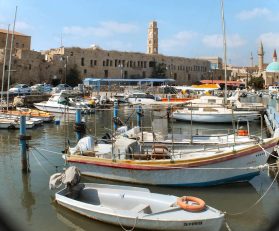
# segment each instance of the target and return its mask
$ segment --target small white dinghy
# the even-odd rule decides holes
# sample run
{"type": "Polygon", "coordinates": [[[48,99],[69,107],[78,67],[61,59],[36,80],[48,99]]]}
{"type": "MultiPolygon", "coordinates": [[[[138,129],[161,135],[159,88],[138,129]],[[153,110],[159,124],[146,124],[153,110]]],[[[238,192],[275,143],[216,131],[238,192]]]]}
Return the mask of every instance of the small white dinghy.
{"type": "MultiPolygon", "coordinates": [[[[67,187],[55,194],[55,198],[57,203],[71,210],[88,217],[94,219],[123,227],[136,228],[152,230],[178,230],[215,231],[220,230],[224,219],[224,213],[206,205],[201,199],[193,197],[185,197],[179,198],[175,196],[152,193],[147,188],[113,185],[105,184],[87,183],[82,184],[75,180],[74,187],[72,183],[66,183],[67,187]]],[[[62,179],[67,179],[68,177],[63,176],[62,179]]],[[[74,167],[70,167],[74,171],[74,167]]]]}

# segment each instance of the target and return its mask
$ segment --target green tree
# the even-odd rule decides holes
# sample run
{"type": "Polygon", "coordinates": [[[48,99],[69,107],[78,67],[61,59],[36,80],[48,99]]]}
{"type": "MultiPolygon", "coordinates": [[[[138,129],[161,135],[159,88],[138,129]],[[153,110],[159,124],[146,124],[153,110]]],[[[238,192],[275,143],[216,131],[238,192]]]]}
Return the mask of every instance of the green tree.
{"type": "Polygon", "coordinates": [[[264,80],[262,77],[252,77],[248,84],[250,86],[257,90],[259,89],[263,89],[265,81],[264,80]]]}
{"type": "Polygon", "coordinates": [[[153,69],[152,74],[153,77],[159,77],[163,78],[166,77],[166,64],[162,63],[157,63],[154,61],[153,69]]]}
{"type": "Polygon", "coordinates": [[[77,68],[77,65],[73,65],[75,66],[71,67],[67,73],[66,78],[66,83],[71,86],[73,87],[78,85],[78,84],[82,83],[82,81],[80,77],[80,73],[77,68]]]}

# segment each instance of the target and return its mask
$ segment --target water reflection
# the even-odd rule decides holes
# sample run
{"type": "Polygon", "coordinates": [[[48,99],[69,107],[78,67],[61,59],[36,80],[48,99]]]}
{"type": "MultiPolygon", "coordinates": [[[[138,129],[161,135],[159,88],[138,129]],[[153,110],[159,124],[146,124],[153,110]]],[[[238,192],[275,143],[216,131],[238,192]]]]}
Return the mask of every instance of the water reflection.
{"type": "Polygon", "coordinates": [[[26,210],[27,219],[30,223],[32,216],[32,207],[36,204],[36,200],[34,195],[31,190],[30,178],[30,174],[24,174],[23,172],[22,177],[23,190],[21,196],[21,204],[26,210]]]}
{"type": "MultiPolygon", "coordinates": [[[[49,178],[32,155],[30,157],[31,175],[21,175],[20,167],[20,155],[18,143],[18,130],[0,130],[0,172],[3,177],[0,177],[0,182],[2,186],[0,189],[1,203],[7,207],[8,214],[13,217],[13,221],[18,220],[23,223],[22,227],[27,226],[27,230],[35,231],[36,230],[45,231],[52,230],[56,231],[81,230],[100,230],[104,231],[115,230],[121,230],[120,226],[114,226],[88,219],[57,205],[49,202],[50,198],[53,193],[49,191],[47,187],[49,178]]],[[[260,176],[256,177],[249,183],[243,183],[204,188],[185,188],[161,187],[138,185],[142,187],[147,187],[153,192],[176,195],[176,196],[191,195],[203,198],[207,204],[220,210],[230,213],[234,213],[243,211],[255,203],[260,198],[270,185],[273,179],[272,172],[269,177],[268,172],[263,172],[260,176]]],[[[76,144],[76,137],[73,127],[75,119],[73,115],[67,118],[61,117],[61,121],[60,125],[48,124],[26,132],[33,136],[30,144],[40,150],[49,161],[56,165],[62,165],[64,162],[61,156],[61,151],[64,150],[64,141],[69,139],[72,147],[76,144]],[[49,153],[44,150],[48,150],[57,153],[49,153]]],[[[242,215],[236,216],[228,216],[228,222],[232,230],[249,231],[262,230],[266,230],[275,214],[279,203],[279,196],[278,178],[276,182],[271,188],[268,194],[252,209],[242,215]]],[[[87,134],[92,135],[103,136],[112,126],[112,111],[101,111],[94,115],[89,115],[83,116],[87,124],[87,134]]],[[[119,116],[122,121],[126,121],[131,126],[136,124],[136,113],[131,115],[132,110],[122,108],[119,112],[119,116]]],[[[193,124],[193,132],[197,129],[227,129],[232,127],[232,124],[222,125],[217,125],[193,124]]],[[[190,123],[178,122],[174,122],[173,125],[177,132],[184,131],[189,134],[190,128],[190,123]]],[[[47,160],[33,151],[41,162],[42,166],[47,169],[49,173],[54,173],[55,169],[47,160]]],[[[82,182],[93,182],[111,184],[117,184],[132,185],[125,183],[120,183],[92,178],[87,177],[83,177],[82,182]]],[[[147,127],[151,125],[150,113],[145,111],[143,119],[143,126],[147,127]]],[[[253,133],[257,133],[260,129],[258,123],[252,123],[251,126],[253,133]]],[[[172,123],[168,123],[169,133],[172,123]]],[[[228,230],[223,226],[222,231],[228,230]]]]}

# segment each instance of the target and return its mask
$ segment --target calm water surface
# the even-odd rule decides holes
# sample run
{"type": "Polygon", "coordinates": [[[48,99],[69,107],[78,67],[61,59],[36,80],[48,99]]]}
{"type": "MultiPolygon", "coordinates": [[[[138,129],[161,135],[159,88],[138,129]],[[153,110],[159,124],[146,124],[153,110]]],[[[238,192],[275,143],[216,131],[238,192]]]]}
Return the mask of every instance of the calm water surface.
{"type": "MultiPolygon", "coordinates": [[[[49,176],[57,171],[61,171],[64,165],[61,153],[68,141],[74,147],[76,140],[76,136],[73,130],[74,116],[69,116],[65,123],[65,118],[61,117],[61,124],[58,126],[54,124],[45,124],[44,126],[28,131],[28,134],[32,135],[30,154],[30,163],[31,173],[28,175],[22,175],[21,170],[21,160],[19,148],[18,131],[14,130],[0,130],[0,207],[10,219],[10,223],[16,223],[18,230],[42,231],[47,230],[59,231],[80,230],[121,230],[120,226],[114,226],[95,221],[90,220],[63,208],[53,202],[53,197],[54,193],[48,189],[49,176]]],[[[205,188],[175,188],[147,186],[152,192],[156,192],[180,196],[185,195],[192,195],[203,198],[207,204],[230,214],[240,212],[245,210],[259,199],[270,185],[274,178],[264,171],[260,176],[254,178],[251,182],[234,184],[205,188]]],[[[241,230],[245,231],[264,230],[270,225],[275,215],[278,215],[279,195],[279,190],[278,181],[275,181],[269,192],[260,203],[243,215],[235,216],[228,216],[227,221],[232,231],[241,230]]],[[[87,124],[88,133],[95,134],[99,137],[112,128],[111,120],[112,122],[111,111],[101,111],[94,115],[85,117],[87,124]]],[[[200,125],[194,124],[192,129],[210,128],[219,129],[230,128],[232,125],[200,125]]],[[[181,123],[173,122],[174,131],[189,129],[190,125],[185,123],[181,123]]],[[[118,183],[91,178],[83,177],[84,182],[118,183]]],[[[146,112],[144,117],[143,126],[150,126],[150,120],[149,112],[146,112]]],[[[257,122],[251,125],[254,134],[260,134],[260,128],[257,122]]],[[[127,110],[121,110],[120,113],[122,120],[126,119],[131,111],[127,110]]],[[[136,123],[135,116],[132,116],[134,125],[136,123]]],[[[228,230],[224,225],[222,231],[228,230]]]]}

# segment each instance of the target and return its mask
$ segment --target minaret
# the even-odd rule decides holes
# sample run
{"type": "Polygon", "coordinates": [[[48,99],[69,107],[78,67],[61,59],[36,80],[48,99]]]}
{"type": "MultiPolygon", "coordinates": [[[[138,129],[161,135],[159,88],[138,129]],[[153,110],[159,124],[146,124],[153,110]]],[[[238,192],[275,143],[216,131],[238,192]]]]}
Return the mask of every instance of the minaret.
{"type": "Polygon", "coordinates": [[[273,58],[273,62],[277,62],[277,56],[276,49],[274,49],[273,58]]]}
{"type": "Polygon", "coordinates": [[[153,21],[149,23],[148,34],[148,40],[147,53],[150,54],[158,54],[158,33],[157,22],[155,21],[153,21]]]}
{"type": "Polygon", "coordinates": [[[258,65],[259,71],[263,71],[264,56],[264,54],[263,45],[261,41],[260,46],[258,50],[258,65]]]}

